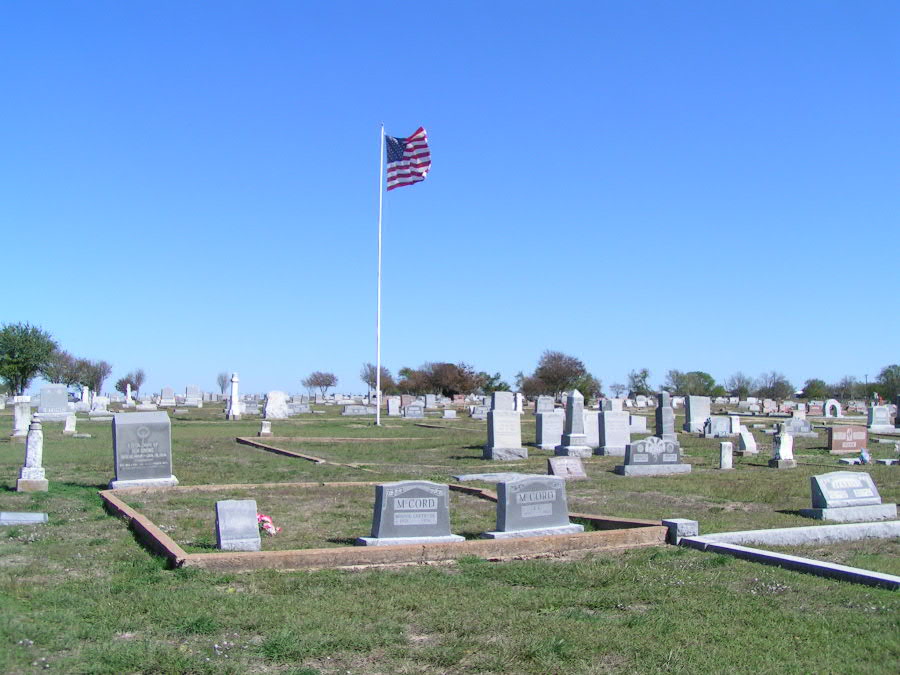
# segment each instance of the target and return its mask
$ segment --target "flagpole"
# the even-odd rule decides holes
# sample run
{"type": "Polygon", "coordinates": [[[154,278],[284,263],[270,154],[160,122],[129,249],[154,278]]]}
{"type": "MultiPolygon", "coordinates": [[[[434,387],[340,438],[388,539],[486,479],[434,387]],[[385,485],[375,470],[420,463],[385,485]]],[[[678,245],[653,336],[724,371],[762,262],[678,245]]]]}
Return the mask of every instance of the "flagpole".
{"type": "Polygon", "coordinates": [[[384,126],[382,122],[380,136],[379,169],[379,184],[378,189],[379,197],[377,260],[377,301],[376,350],[376,426],[381,426],[381,308],[382,228],[383,198],[384,144],[384,126]]]}

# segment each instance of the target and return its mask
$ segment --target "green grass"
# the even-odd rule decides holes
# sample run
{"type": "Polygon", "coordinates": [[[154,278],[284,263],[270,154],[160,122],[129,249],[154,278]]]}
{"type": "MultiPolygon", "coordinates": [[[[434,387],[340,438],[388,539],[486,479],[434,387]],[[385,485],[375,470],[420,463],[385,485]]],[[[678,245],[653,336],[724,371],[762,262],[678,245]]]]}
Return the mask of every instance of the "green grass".
{"type": "MultiPolygon", "coordinates": [[[[43,495],[0,491],[0,510],[46,510],[51,516],[47,525],[0,529],[0,671],[88,673],[352,673],[845,672],[896,672],[900,663],[899,596],[893,592],[824,579],[720,556],[671,547],[596,554],[584,558],[491,563],[469,556],[452,565],[357,571],[214,573],[194,569],[172,570],[138,544],[123,522],[106,514],[96,493],[113,477],[109,425],[79,421],[79,430],[94,433],[94,439],[63,439],[60,425],[46,424],[44,462],[51,490],[43,495]]],[[[427,421],[457,429],[428,429],[390,418],[383,430],[333,413],[273,424],[276,435],[331,437],[415,437],[419,440],[371,443],[290,442],[283,446],[361,465],[375,472],[290,459],[234,443],[234,436],[255,436],[258,421],[223,422],[220,410],[205,408],[173,422],[173,470],[183,485],[335,481],[384,481],[415,477],[447,482],[452,473],[505,470],[544,472],[547,453],[531,448],[529,460],[500,465],[479,459],[486,424],[469,420],[427,421]]],[[[572,509],[628,517],[688,517],[700,520],[702,532],[812,524],[795,513],[809,504],[809,475],[840,468],[821,440],[797,439],[798,469],[781,471],[765,468],[767,436],[759,435],[761,459],[737,460],[734,472],[717,471],[718,441],[681,437],[692,474],[654,478],[623,478],[610,473],[620,459],[597,457],[584,462],[591,480],[569,484],[572,509]]],[[[303,492],[286,488],[242,490],[134,497],[140,507],[200,551],[211,544],[214,499],[251,493],[285,531],[264,542],[264,548],[339,545],[369,529],[374,488],[350,488],[335,495],[318,488],[303,492]]],[[[897,542],[869,541],[838,547],[814,547],[802,554],[897,574],[897,542]]],[[[454,530],[473,534],[493,524],[493,504],[454,495],[454,530]]],[[[900,499],[900,471],[893,467],[867,466],[886,502],[900,499]]],[[[23,445],[0,443],[0,464],[11,487],[24,453],[23,445]]],[[[10,433],[11,414],[0,411],[0,438],[10,433]]],[[[523,418],[523,439],[533,439],[533,421],[523,418]]],[[[890,456],[894,448],[874,447],[876,457],[890,456]]]]}

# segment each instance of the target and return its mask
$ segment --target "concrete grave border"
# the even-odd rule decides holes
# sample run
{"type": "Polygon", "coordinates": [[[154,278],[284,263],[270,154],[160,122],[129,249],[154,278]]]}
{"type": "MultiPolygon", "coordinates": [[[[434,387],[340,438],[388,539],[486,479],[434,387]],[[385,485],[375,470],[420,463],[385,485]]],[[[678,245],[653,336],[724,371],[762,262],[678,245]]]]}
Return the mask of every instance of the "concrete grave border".
{"type": "MultiPolygon", "coordinates": [[[[99,495],[110,512],[126,521],[143,544],[166,559],[169,568],[194,567],[219,571],[347,569],[451,562],[461,557],[473,555],[493,561],[553,556],[577,551],[582,552],[665,545],[668,529],[658,521],[618,518],[574,512],[569,512],[569,517],[589,522],[598,529],[577,534],[527,537],[512,539],[482,539],[451,543],[422,544],[376,547],[349,547],[252,552],[188,553],[149,519],[124,501],[126,496],[160,492],[182,492],[187,491],[210,492],[238,488],[375,486],[381,482],[305,482],[301,483],[283,483],[182,486],[163,488],[126,488],[99,491],[99,495]]],[[[449,489],[494,502],[498,499],[491,490],[450,483],[449,489]]]]}

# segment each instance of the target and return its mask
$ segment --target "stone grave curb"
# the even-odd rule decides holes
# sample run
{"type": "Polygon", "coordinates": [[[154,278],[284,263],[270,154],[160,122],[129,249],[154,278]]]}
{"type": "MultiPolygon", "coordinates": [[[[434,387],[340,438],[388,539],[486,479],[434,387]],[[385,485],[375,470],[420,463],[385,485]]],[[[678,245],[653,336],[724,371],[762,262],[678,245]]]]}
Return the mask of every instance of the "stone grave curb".
{"type": "Polygon", "coordinates": [[[708,537],[682,537],[680,544],[697,550],[728,555],[753,562],[770,565],[830,578],[873,586],[877,586],[895,590],[900,589],[900,576],[887,574],[790,555],[751,548],[735,544],[720,542],[708,537]]]}
{"type": "MultiPolygon", "coordinates": [[[[180,486],[164,488],[129,488],[99,491],[100,496],[111,513],[126,520],[140,541],[167,560],[169,567],[193,567],[221,571],[346,569],[452,562],[461,557],[472,555],[493,561],[564,555],[568,552],[619,549],[665,545],[668,529],[658,521],[616,518],[597,515],[570,512],[569,517],[591,522],[598,529],[577,534],[527,537],[508,539],[482,539],[459,542],[375,547],[350,547],[280,551],[204,553],[188,553],[144,515],[131,507],[121,498],[131,494],[165,491],[172,492],[195,491],[210,492],[235,488],[376,486],[379,482],[307,482],[231,485],[180,486]]],[[[496,502],[496,494],[490,490],[451,483],[449,489],[496,502]]]]}
{"type": "MultiPolygon", "coordinates": [[[[279,448],[248,437],[236,437],[236,442],[269,452],[285,456],[301,459],[319,464],[326,464],[351,468],[370,473],[376,473],[373,470],[364,468],[354,464],[334,462],[318,457],[279,448]]],[[[274,437],[265,437],[270,440],[274,437]]]]}

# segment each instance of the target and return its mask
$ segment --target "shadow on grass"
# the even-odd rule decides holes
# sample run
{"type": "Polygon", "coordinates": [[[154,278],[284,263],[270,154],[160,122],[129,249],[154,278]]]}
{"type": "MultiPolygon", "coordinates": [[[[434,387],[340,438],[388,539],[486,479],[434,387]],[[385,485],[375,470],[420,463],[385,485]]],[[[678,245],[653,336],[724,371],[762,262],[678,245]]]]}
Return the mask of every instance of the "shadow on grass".
{"type": "Polygon", "coordinates": [[[472,459],[483,460],[484,458],[483,453],[480,453],[476,455],[453,455],[449,456],[449,459],[454,460],[461,460],[472,459]]]}
{"type": "Polygon", "coordinates": [[[775,512],[781,514],[803,517],[803,515],[800,510],[794,509],[776,509],[775,512]]]}
{"type": "Polygon", "coordinates": [[[325,540],[331,543],[351,546],[355,545],[356,537],[350,538],[329,538],[325,540]]]}
{"type": "Polygon", "coordinates": [[[83,483],[65,482],[59,482],[59,485],[71,488],[85,489],[85,488],[98,490],[98,491],[110,489],[108,483],[92,484],[83,483]]]}

